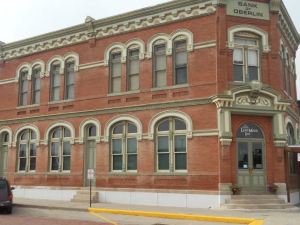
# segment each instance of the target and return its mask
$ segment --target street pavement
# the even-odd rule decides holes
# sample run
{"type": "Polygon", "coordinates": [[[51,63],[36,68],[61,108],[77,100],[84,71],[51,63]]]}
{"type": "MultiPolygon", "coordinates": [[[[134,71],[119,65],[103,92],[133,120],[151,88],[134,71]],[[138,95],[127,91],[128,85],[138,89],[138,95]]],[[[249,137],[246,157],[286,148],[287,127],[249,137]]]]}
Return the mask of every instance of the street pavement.
{"type": "MultiPolygon", "coordinates": [[[[170,219],[152,218],[137,216],[130,216],[110,214],[100,214],[94,215],[87,212],[89,205],[88,203],[80,203],[56,201],[42,200],[24,199],[16,198],[15,201],[16,206],[13,213],[12,217],[27,216],[33,217],[37,219],[41,218],[46,219],[59,219],[76,220],[77,222],[85,221],[84,225],[94,225],[93,222],[99,222],[96,224],[125,225],[205,225],[222,225],[226,223],[222,223],[201,221],[172,220],[170,219]]],[[[215,216],[262,219],[265,221],[263,225],[300,225],[300,208],[296,207],[291,209],[279,210],[235,210],[213,209],[194,209],[170,207],[145,206],[129,205],[113,204],[97,203],[92,205],[93,208],[101,208],[127,210],[135,210],[156,212],[177,213],[200,215],[215,216]]],[[[0,225],[2,225],[2,216],[5,218],[9,218],[11,216],[0,215],[0,225]]],[[[37,224],[49,225],[52,223],[30,223],[36,225],[37,224]]],[[[13,224],[25,224],[23,223],[10,223],[13,224]]],[[[66,220],[64,224],[69,224],[66,220]]],[[[77,225],[74,221],[72,224],[77,225]]]]}

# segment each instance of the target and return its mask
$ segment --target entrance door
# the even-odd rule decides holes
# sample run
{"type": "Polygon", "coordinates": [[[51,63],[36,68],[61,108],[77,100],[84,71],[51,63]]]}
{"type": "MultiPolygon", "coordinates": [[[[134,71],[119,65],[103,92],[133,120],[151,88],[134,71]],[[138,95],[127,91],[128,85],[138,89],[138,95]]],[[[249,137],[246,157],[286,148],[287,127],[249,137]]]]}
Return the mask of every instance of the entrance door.
{"type": "MultiPolygon", "coordinates": [[[[94,169],[95,171],[96,165],[96,144],[95,140],[87,140],[86,143],[86,147],[85,164],[85,186],[89,186],[90,184],[88,178],[88,169],[94,169]]],[[[94,187],[95,183],[95,180],[92,180],[92,184],[94,187]]]]}
{"type": "Polygon", "coordinates": [[[6,145],[2,145],[0,149],[0,177],[5,177],[7,172],[7,160],[8,150],[8,146],[6,145]]]}
{"type": "Polygon", "coordinates": [[[237,179],[238,185],[242,187],[244,191],[265,191],[266,179],[265,172],[266,174],[265,158],[265,154],[264,141],[262,133],[259,127],[255,125],[251,124],[247,124],[242,126],[238,132],[237,151],[237,179]]]}

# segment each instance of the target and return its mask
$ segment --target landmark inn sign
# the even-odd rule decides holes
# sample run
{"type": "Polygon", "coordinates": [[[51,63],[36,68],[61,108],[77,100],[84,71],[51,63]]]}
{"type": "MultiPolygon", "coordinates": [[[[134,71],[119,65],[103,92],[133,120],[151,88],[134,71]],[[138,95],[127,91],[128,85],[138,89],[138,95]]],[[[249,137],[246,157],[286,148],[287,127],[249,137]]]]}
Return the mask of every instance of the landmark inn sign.
{"type": "Polygon", "coordinates": [[[227,0],[227,15],[242,17],[244,17],[256,19],[269,20],[269,4],[263,3],[253,2],[242,0],[227,0]]]}

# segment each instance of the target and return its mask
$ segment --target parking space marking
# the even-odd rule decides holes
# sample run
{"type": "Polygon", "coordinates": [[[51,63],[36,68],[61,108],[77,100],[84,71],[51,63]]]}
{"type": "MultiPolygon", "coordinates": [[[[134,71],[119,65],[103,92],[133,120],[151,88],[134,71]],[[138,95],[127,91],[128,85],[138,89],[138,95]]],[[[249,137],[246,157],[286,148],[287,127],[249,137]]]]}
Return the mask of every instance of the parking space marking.
{"type": "Polygon", "coordinates": [[[101,219],[104,220],[104,221],[109,223],[113,225],[119,225],[117,223],[108,219],[103,216],[102,216],[99,214],[92,212],[89,213],[92,214],[92,215],[101,219]]]}

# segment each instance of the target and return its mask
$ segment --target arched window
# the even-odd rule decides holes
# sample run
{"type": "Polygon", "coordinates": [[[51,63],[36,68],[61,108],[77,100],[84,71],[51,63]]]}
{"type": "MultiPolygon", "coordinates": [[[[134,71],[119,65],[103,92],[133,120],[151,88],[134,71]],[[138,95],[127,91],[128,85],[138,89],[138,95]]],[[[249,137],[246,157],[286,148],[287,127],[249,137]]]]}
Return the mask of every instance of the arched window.
{"type": "Polygon", "coordinates": [[[246,32],[236,32],[234,38],[233,62],[233,80],[236,82],[247,82],[255,80],[260,80],[260,40],[259,36],[252,33],[246,32]]]}
{"type": "Polygon", "coordinates": [[[65,127],[61,126],[53,129],[50,133],[50,150],[49,155],[50,153],[50,158],[49,167],[50,171],[62,172],[66,172],[70,171],[71,161],[71,133],[69,129],[65,127]]]}
{"type": "Polygon", "coordinates": [[[23,69],[20,71],[19,78],[19,104],[20,106],[24,106],[28,104],[28,73],[29,73],[28,69],[23,69]]]}
{"type": "Polygon", "coordinates": [[[41,80],[40,76],[41,72],[41,68],[39,66],[35,66],[32,71],[32,79],[31,85],[32,85],[31,89],[32,93],[31,100],[32,104],[39,104],[40,102],[40,84],[41,80]]]}
{"type": "Polygon", "coordinates": [[[60,88],[61,84],[60,79],[60,68],[61,66],[59,61],[56,61],[51,64],[50,73],[50,101],[56,101],[60,100],[60,88]]]}
{"type": "Polygon", "coordinates": [[[131,171],[137,171],[137,129],[136,125],[128,121],[123,121],[119,122],[112,126],[110,133],[111,137],[111,167],[112,171],[124,171],[122,172],[131,171]]]}
{"type": "Polygon", "coordinates": [[[110,53],[109,61],[110,77],[109,81],[110,83],[110,93],[117,93],[121,92],[121,77],[122,73],[121,54],[121,50],[117,48],[117,49],[112,50],[110,53]]]}
{"type": "Polygon", "coordinates": [[[64,91],[65,89],[64,99],[74,99],[74,93],[75,75],[75,62],[73,58],[69,58],[65,63],[65,86],[64,91]]]}
{"type": "Polygon", "coordinates": [[[36,167],[36,152],[37,148],[36,145],[36,141],[37,137],[35,132],[30,129],[25,129],[19,134],[18,138],[17,169],[18,172],[30,172],[35,171],[36,167]]]}
{"type": "Polygon", "coordinates": [[[187,142],[186,129],[186,125],[184,121],[178,118],[173,117],[169,117],[162,120],[157,124],[156,129],[156,139],[157,171],[164,171],[168,172],[181,171],[187,171],[187,142]]]}
{"type": "Polygon", "coordinates": [[[8,151],[9,137],[9,133],[5,131],[1,133],[0,138],[0,177],[4,176],[6,175],[7,167],[7,161],[8,151]]]}
{"type": "Polygon", "coordinates": [[[287,141],[288,145],[295,145],[296,143],[294,131],[293,127],[290,122],[289,124],[288,122],[287,127],[287,141]]]}
{"type": "Polygon", "coordinates": [[[140,50],[138,46],[134,45],[128,49],[127,56],[127,91],[131,91],[138,90],[139,88],[139,83],[140,65],[139,60],[140,50]]]}
{"type": "Polygon", "coordinates": [[[188,61],[187,46],[187,41],[185,37],[186,36],[177,36],[179,37],[175,38],[173,45],[173,58],[174,78],[174,84],[177,85],[182,84],[186,84],[187,82],[187,65],[188,61]]]}
{"type": "Polygon", "coordinates": [[[167,61],[166,52],[167,44],[165,40],[157,40],[153,45],[153,74],[153,87],[163,87],[167,86],[167,61]]]}

